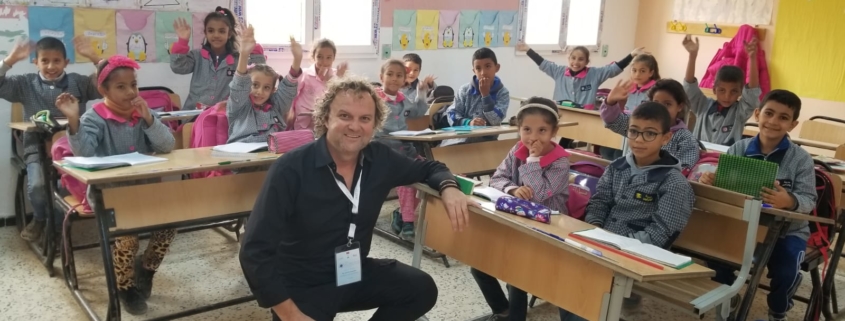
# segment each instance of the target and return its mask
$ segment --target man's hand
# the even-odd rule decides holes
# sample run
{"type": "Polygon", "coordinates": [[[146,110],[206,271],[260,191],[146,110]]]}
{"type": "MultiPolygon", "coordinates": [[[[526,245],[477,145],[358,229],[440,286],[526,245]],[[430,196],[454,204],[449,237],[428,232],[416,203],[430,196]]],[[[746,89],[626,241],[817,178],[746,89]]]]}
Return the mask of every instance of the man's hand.
{"type": "Polygon", "coordinates": [[[533,197],[534,192],[532,188],[527,186],[521,186],[517,188],[510,190],[509,193],[511,195],[524,200],[531,200],[533,197]]]}
{"type": "Polygon", "coordinates": [[[461,192],[457,187],[446,187],[441,193],[441,198],[450,220],[454,231],[463,231],[464,227],[468,226],[469,216],[469,211],[468,206],[480,208],[480,205],[461,192]]]}

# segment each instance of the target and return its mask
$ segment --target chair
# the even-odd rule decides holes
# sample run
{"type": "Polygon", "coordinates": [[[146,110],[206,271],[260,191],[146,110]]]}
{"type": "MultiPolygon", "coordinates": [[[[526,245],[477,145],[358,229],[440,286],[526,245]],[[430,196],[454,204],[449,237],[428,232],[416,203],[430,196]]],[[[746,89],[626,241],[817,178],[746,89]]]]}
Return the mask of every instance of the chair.
{"type": "Polygon", "coordinates": [[[823,116],[812,116],[809,120],[802,122],[801,129],[798,136],[799,138],[809,140],[835,144],[840,144],[845,141],[845,121],[835,118],[823,116]]]}
{"type": "Polygon", "coordinates": [[[431,104],[427,113],[429,121],[429,128],[434,128],[433,117],[433,116],[443,108],[445,108],[452,105],[454,103],[451,101],[447,102],[439,102],[431,104]]]}

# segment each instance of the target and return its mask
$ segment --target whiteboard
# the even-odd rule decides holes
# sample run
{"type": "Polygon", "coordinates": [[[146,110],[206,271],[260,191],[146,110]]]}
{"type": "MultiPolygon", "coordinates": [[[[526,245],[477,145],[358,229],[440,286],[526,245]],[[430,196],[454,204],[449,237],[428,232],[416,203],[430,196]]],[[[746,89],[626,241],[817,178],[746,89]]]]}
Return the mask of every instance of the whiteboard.
{"type": "Polygon", "coordinates": [[[741,24],[762,25],[767,25],[771,24],[774,4],[772,0],[674,0],[673,20],[691,22],[720,23],[739,25],[741,24]]]}

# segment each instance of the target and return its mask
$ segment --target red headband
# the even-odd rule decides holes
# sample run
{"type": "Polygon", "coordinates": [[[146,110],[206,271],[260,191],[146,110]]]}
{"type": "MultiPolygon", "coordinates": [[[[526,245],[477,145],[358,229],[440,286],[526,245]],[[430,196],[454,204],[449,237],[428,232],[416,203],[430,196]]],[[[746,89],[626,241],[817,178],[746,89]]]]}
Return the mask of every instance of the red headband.
{"type": "Polygon", "coordinates": [[[99,74],[98,77],[98,86],[102,85],[102,84],[111,72],[115,69],[121,67],[127,67],[135,69],[139,69],[140,68],[139,64],[132,59],[124,56],[116,56],[118,55],[110,57],[107,61],[107,64],[99,74]]]}

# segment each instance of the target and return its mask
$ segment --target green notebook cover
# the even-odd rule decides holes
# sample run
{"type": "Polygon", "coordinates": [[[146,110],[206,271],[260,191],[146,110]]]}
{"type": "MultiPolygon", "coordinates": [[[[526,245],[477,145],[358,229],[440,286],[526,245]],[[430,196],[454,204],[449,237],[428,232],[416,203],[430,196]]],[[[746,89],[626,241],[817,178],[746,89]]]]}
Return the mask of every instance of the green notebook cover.
{"type": "Polygon", "coordinates": [[[763,186],[774,190],[774,184],[778,170],[778,164],[773,162],[765,161],[736,155],[722,154],[719,159],[718,166],[716,172],[716,178],[714,186],[754,197],[759,197],[763,186]]]}

